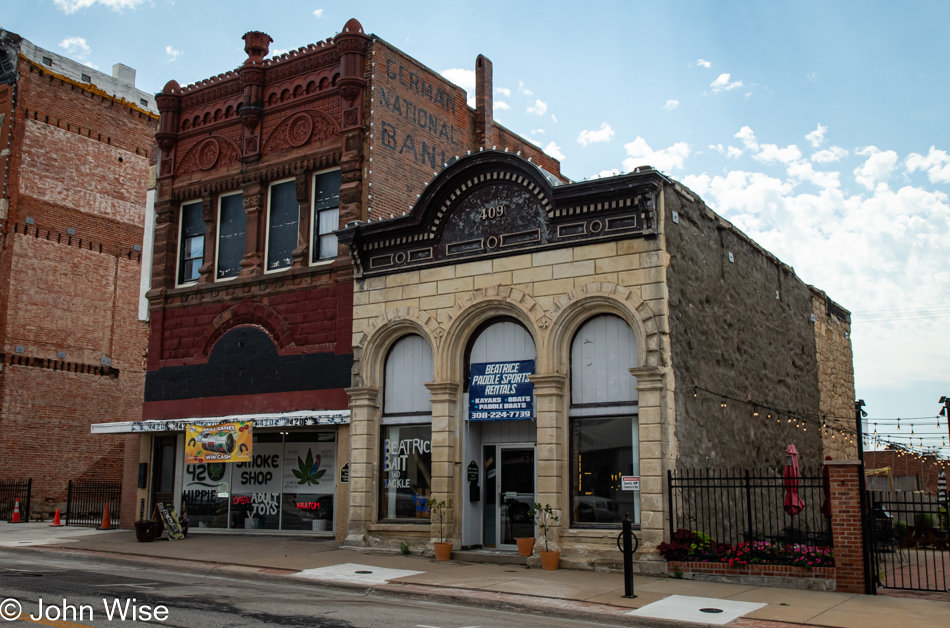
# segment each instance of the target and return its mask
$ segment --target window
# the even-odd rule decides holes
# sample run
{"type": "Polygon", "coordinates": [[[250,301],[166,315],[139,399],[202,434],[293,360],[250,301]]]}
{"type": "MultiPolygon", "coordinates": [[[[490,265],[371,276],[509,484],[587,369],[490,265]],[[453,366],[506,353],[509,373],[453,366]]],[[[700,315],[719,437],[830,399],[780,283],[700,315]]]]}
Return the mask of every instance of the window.
{"type": "Polygon", "coordinates": [[[270,191],[268,221],[268,232],[266,262],[266,271],[273,271],[291,267],[292,262],[292,253],[298,243],[299,204],[296,197],[296,187],[294,179],[270,185],[270,191]]]}
{"type": "Polygon", "coordinates": [[[313,196],[314,218],[313,241],[311,249],[311,259],[312,263],[322,260],[333,259],[337,257],[337,237],[333,232],[339,229],[339,198],[341,182],[341,170],[336,170],[329,172],[314,175],[314,191],[313,196]]]}
{"type": "Polygon", "coordinates": [[[148,106],[148,101],[145,99],[140,99],[140,104],[144,106],[148,106]]]}
{"type": "Polygon", "coordinates": [[[433,358],[431,348],[421,336],[409,335],[396,342],[387,357],[385,371],[384,401],[381,434],[381,471],[379,520],[427,520],[431,517],[425,501],[431,496],[431,444],[432,436],[430,395],[423,383],[433,380],[433,358]]]}
{"type": "Polygon", "coordinates": [[[223,195],[219,199],[217,262],[216,279],[227,279],[237,277],[241,269],[240,262],[245,253],[246,243],[246,223],[247,219],[243,204],[243,197],[241,193],[223,195]]]}
{"type": "Polygon", "coordinates": [[[181,209],[180,234],[180,253],[178,277],[178,284],[182,285],[196,282],[199,277],[199,269],[203,263],[205,228],[201,201],[184,205],[181,209]]]}
{"type": "Polygon", "coordinates": [[[91,82],[91,77],[88,75],[83,73],[82,75],[81,73],[81,80],[84,82],[91,82]]]}
{"type": "Polygon", "coordinates": [[[52,67],[52,58],[43,56],[42,59],[42,63],[48,67],[52,67]]]}
{"type": "Polygon", "coordinates": [[[623,490],[621,476],[639,476],[639,429],[636,382],[627,369],[637,366],[637,348],[636,339],[629,325],[618,316],[606,315],[592,318],[579,329],[573,341],[571,351],[571,462],[572,524],[587,527],[602,525],[618,527],[627,511],[636,524],[640,521],[640,492],[623,490]]]}

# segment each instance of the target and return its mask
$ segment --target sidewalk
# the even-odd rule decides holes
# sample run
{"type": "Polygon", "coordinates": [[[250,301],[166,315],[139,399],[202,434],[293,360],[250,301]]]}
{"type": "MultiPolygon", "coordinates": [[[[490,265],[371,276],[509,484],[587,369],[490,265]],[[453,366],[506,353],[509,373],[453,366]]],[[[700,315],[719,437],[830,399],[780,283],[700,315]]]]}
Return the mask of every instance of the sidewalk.
{"type": "Polygon", "coordinates": [[[52,528],[45,524],[0,524],[0,551],[18,547],[64,555],[93,553],[108,561],[144,563],[155,567],[258,579],[307,579],[328,587],[369,590],[383,596],[420,597],[439,602],[551,614],[587,621],[609,621],[633,625],[669,626],[678,625],[721,625],[741,617],[731,624],[748,628],[776,628],[799,625],[850,628],[889,628],[900,625],[950,626],[950,602],[928,599],[867,596],[636,576],[635,599],[623,599],[623,574],[568,570],[546,571],[513,565],[436,561],[416,555],[405,556],[380,550],[339,548],[332,539],[292,536],[235,535],[194,533],[180,542],[162,540],[139,544],[130,530],[102,532],[83,528],[52,528]],[[720,613],[699,613],[699,608],[719,608],[720,613]],[[646,615],[629,615],[630,610],[646,615]]]}

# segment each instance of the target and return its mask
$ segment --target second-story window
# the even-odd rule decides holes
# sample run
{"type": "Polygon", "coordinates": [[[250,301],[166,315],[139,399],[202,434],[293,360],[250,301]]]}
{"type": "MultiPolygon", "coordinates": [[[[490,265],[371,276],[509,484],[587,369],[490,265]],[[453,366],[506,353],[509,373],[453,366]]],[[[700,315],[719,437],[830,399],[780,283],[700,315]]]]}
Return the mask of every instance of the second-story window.
{"type": "Polygon", "coordinates": [[[243,204],[243,194],[239,192],[233,194],[223,195],[219,199],[217,262],[216,279],[227,279],[237,277],[241,269],[240,262],[245,253],[246,243],[246,227],[247,219],[243,204]]]}
{"type": "Polygon", "coordinates": [[[292,262],[292,253],[298,243],[299,204],[297,200],[295,183],[292,179],[270,185],[269,195],[268,228],[266,262],[266,271],[272,271],[291,267],[292,262]]]}
{"type": "Polygon", "coordinates": [[[341,170],[335,170],[314,175],[314,191],[313,206],[314,210],[313,231],[313,240],[311,248],[311,263],[323,260],[331,260],[337,257],[337,237],[333,232],[339,229],[339,201],[341,181],[341,170]]]}
{"type": "Polygon", "coordinates": [[[182,206],[181,210],[180,233],[180,253],[178,269],[178,284],[182,285],[196,282],[199,276],[199,269],[203,263],[205,232],[205,226],[201,202],[194,202],[182,206]]]}

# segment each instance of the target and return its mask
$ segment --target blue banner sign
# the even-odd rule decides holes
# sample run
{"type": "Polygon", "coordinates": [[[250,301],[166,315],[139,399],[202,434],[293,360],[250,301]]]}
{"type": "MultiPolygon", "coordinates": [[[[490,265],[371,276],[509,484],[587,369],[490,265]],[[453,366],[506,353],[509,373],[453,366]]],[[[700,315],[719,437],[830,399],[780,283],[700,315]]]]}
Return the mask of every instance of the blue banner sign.
{"type": "Polygon", "coordinates": [[[469,391],[469,421],[531,419],[533,412],[533,384],[528,380],[528,376],[534,373],[534,360],[471,364],[471,375],[469,391]]]}

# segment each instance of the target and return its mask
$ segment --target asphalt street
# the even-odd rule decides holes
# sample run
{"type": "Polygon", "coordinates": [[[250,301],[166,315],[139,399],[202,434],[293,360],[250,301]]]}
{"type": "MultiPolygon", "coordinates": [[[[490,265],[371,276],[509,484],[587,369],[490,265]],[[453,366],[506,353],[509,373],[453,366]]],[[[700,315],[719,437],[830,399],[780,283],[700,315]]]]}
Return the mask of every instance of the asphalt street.
{"type": "Polygon", "coordinates": [[[0,552],[0,617],[14,625],[26,623],[67,628],[160,625],[188,628],[252,628],[277,626],[331,628],[428,628],[559,627],[591,625],[585,622],[484,609],[458,607],[421,600],[393,599],[367,594],[325,589],[318,585],[252,581],[112,565],[105,563],[0,552]]]}

